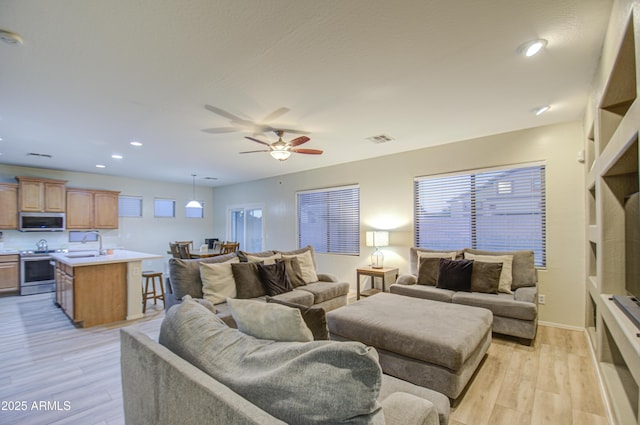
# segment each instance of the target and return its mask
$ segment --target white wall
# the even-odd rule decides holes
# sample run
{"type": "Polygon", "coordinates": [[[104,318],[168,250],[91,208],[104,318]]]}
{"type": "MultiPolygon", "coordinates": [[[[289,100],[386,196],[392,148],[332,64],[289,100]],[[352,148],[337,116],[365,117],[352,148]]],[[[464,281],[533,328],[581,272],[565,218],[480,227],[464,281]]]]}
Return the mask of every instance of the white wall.
{"type": "MultiPolygon", "coordinates": [[[[121,191],[121,195],[143,196],[143,218],[120,217],[118,230],[102,230],[104,247],[119,247],[131,250],[163,255],[167,258],[168,242],[176,240],[194,240],[196,250],[205,238],[214,237],[212,223],[212,191],[210,187],[196,187],[196,198],[205,202],[204,219],[186,218],[184,206],[192,196],[193,190],[192,185],[185,185],[84,173],[0,165],[0,181],[16,183],[15,176],[28,176],[68,180],[67,187],[121,191]],[[175,199],[176,203],[176,218],[154,218],[153,203],[155,198],[175,199]]],[[[50,248],[65,248],[69,246],[68,232],[43,232],[27,233],[11,230],[4,230],[1,243],[4,249],[35,249],[36,242],[42,238],[46,239],[50,248]]],[[[143,268],[161,271],[166,271],[166,260],[144,261],[143,268]]]]}
{"type": "MultiPolygon", "coordinates": [[[[224,235],[226,231],[226,210],[228,206],[246,203],[265,203],[266,248],[271,249],[292,249],[297,247],[295,200],[295,191],[357,183],[361,190],[361,232],[376,228],[388,228],[391,232],[390,246],[385,251],[385,265],[399,267],[402,274],[409,271],[408,252],[413,243],[413,178],[418,176],[545,160],[547,168],[547,268],[539,271],[540,294],[546,294],[546,304],[540,307],[540,320],[574,326],[584,326],[584,222],[585,218],[583,165],[576,161],[577,152],[583,148],[584,135],[580,123],[574,122],[507,133],[303,172],[242,184],[214,188],[213,234],[224,235]]],[[[336,274],[342,280],[348,281],[355,291],[355,267],[367,265],[372,249],[365,246],[363,235],[360,257],[318,254],[319,270],[336,274]]],[[[272,160],[266,156],[255,160],[272,160]]]]}

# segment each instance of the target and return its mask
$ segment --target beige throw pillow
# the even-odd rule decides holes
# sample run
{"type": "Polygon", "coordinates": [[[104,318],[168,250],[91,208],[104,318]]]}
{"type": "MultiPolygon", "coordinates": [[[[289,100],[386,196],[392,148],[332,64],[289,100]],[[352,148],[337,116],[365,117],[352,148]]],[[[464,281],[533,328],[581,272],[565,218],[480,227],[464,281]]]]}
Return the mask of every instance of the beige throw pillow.
{"type": "Polygon", "coordinates": [[[313,334],[304,321],[300,310],[282,305],[254,300],[242,300],[229,298],[227,302],[231,312],[240,332],[262,339],[293,342],[293,341],[304,342],[313,341],[313,334]]]}
{"type": "Polygon", "coordinates": [[[317,282],[318,278],[316,273],[312,256],[311,251],[306,251],[306,252],[294,255],[282,255],[283,258],[297,258],[299,263],[303,279],[306,284],[317,282]]]}
{"type": "Polygon", "coordinates": [[[420,259],[423,258],[444,258],[452,260],[456,260],[457,253],[456,251],[448,252],[431,252],[417,251],[418,260],[417,264],[420,264],[420,259]]]}
{"type": "Polygon", "coordinates": [[[232,298],[236,297],[236,287],[233,275],[231,264],[240,262],[238,258],[234,258],[226,262],[220,263],[200,263],[200,274],[203,285],[203,298],[215,304],[219,304],[225,302],[227,298],[232,298]]]}
{"type": "Polygon", "coordinates": [[[255,256],[247,254],[245,255],[247,259],[248,262],[263,262],[263,264],[268,265],[274,264],[277,260],[282,258],[281,254],[278,253],[271,256],[261,257],[263,256],[255,256]]]}
{"type": "Polygon", "coordinates": [[[513,256],[511,255],[496,256],[492,255],[478,255],[465,252],[463,256],[467,259],[490,263],[502,263],[502,269],[500,277],[498,292],[512,294],[511,288],[512,282],[512,268],[513,256]]]}

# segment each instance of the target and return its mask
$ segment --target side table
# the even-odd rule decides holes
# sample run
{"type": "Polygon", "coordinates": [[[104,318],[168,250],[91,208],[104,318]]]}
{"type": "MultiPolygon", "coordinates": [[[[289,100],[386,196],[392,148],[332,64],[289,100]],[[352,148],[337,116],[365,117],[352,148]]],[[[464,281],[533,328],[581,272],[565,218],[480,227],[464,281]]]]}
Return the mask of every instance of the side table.
{"type": "Polygon", "coordinates": [[[357,300],[359,300],[361,296],[365,297],[379,293],[381,290],[375,288],[375,278],[378,277],[382,280],[382,292],[386,291],[386,276],[390,274],[394,275],[396,280],[399,272],[399,268],[376,268],[366,267],[364,268],[357,268],[357,300]],[[369,276],[371,279],[371,289],[361,290],[361,276],[369,276]]]}

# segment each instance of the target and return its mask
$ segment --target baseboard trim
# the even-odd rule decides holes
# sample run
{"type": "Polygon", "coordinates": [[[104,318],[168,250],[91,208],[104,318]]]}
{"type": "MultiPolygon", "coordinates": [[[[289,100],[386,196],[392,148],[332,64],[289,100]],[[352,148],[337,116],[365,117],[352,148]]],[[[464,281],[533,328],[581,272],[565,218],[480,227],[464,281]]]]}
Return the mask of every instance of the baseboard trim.
{"type": "Polygon", "coordinates": [[[569,330],[580,331],[585,331],[587,330],[583,327],[576,326],[557,323],[552,322],[538,321],[538,324],[546,326],[560,328],[569,330]]]}

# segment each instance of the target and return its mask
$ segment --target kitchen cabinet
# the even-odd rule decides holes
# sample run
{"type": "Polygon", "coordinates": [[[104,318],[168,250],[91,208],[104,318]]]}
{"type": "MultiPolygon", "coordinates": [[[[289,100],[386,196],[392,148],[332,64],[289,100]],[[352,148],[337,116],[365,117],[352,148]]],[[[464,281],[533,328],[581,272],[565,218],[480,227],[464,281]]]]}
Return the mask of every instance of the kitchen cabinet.
{"type": "Polygon", "coordinates": [[[66,203],[65,194],[65,190],[66,181],[31,177],[20,177],[16,177],[19,183],[19,211],[28,212],[65,212],[66,203]]]}
{"type": "Polygon", "coordinates": [[[114,229],[118,228],[118,198],[119,192],[111,191],[104,191],[81,189],[75,189],[69,188],[66,192],[67,204],[66,227],[69,229],[88,230],[93,229],[114,229]]]}
{"type": "Polygon", "coordinates": [[[19,256],[15,253],[10,255],[0,255],[0,293],[17,293],[19,290],[19,256]]]}
{"type": "Polygon", "coordinates": [[[57,261],[56,266],[57,289],[56,294],[56,300],[67,316],[80,327],[87,327],[124,320],[127,312],[127,263],[102,264],[82,266],[73,266],[57,261]]]}
{"type": "Polygon", "coordinates": [[[74,281],[73,268],[60,262],[56,262],[56,301],[57,303],[69,317],[73,319],[74,315],[74,281]]]}
{"type": "Polygon", "coordinates": [[[9,183],[0,183],[0,229],[13,230],[18,229],[18,185],[9,183]]]}

